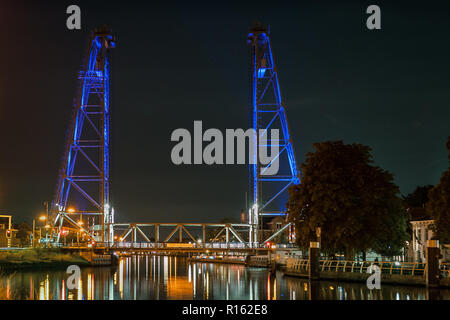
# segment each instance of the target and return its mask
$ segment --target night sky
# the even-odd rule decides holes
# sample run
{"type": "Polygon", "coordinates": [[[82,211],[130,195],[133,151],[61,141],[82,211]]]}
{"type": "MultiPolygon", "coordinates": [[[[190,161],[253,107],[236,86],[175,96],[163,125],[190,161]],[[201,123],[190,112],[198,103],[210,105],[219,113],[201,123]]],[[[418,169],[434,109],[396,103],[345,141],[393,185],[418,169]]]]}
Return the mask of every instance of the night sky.
{"type": "Polygon", "coordinates": [[[248,169],[246,165],[222,166],[175,166],[170,161],[171,133],[175,128],[188,128],[192,133],[194,120],[202,120],[204,128],[248,128],[249,54],[246,42],[248,29],[256,19],[270,24],[272,49],[277,66],[298,164],[302,162],[314,142],[343,139],[345,143],[361,143],[372,147],[375,164],[393,173],[403,195],[413,191],[416,186],[436,183],[448,165],[445,141],[450,132],[450,7],[443,2],[431,1],[417,3],[396,1],[396,7],[377,1],[347,1],[244,2],[162,2],[158,3],[127,1],[1,1],[0,8],[0,133],[2,147],[0,157],[0,212],[14,214],[16,222],[31,219],[44,211],[43,201],[53,199],[62,155],[66,128],[69,122],[77,85],[77,78],[90,30],[104,24],[110,25],[118,40],[112,56],[112,148],[111,152],[112,202],[116,212],[116,221],[152,222],[157,221],[219,221],[226,217],[238,218],[241,209],[245,207],[245,193],[248,189],[248,169]],[[366,7],[371,4],[379,4],[382,11],[382,30],[371,31],[366,28],[366,7]],[[82,29],[74,32],[66,28],[66,7],[71,4],[79,4],[82,14],[82,29]]]}

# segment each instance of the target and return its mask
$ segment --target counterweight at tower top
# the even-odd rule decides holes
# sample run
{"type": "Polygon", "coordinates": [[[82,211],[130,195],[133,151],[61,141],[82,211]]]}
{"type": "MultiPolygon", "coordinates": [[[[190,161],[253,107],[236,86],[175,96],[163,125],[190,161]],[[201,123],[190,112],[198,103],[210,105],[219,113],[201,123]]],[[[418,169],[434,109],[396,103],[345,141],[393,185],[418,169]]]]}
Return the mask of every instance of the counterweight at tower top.
{"type": "MultiPolygon", "coordinates": [[[[287,190],[291,185],[300,183],[300,176],[295,157],[292,142],[286,117],[285,109],[281,95],[277,71],[273,59],[268,29],[259,25],[252,28],[248,36],[248,41],[251,48],[251,75],[252,84],[251,107],[251,127],[258,131],[263,129],[263,136],[257,135],[257,142],[254,146],[253,154],[256,158],[250,166],[250,208],[249,217],[250,223],[262,231],[264,222],[263,217],[285,216],[285,207],[287,200],[287,190]],[[278,146],[278,154],[271,156],[273,160],[268,166],[272,165],[274,161],[278,161],[278,173],[274,175],[265,175],[266,167],[260,165],[259,150],[263,145],[270,149],[274,146],[278,146]],[[280,132],[278,139],[273,139],[269,133],[271,129],[276,129],[280,132]]],[[[253,241],[257,242],[263,240],[264,235],[258,235],[256,229],[253,235],[253,241]]]]}
{"type": "Polygon", "coordinates": [[[90,37],[86,62],[79,74],[80,90],[75,102],[72,122],[66,144],[65,156],[61,168],[55,200],[52,209],[54,224],[58,231],[55,235],[58,242],[64,228],[74,228],[90,239],[96,241],[108,242],[113,241],[112,226],[114,213],[110,205],[109,153],[110,119],[110,104],[109,93],[110,71],[110,49],[115,47],[115,40],[108,28],[95,30],[90,37]]]}

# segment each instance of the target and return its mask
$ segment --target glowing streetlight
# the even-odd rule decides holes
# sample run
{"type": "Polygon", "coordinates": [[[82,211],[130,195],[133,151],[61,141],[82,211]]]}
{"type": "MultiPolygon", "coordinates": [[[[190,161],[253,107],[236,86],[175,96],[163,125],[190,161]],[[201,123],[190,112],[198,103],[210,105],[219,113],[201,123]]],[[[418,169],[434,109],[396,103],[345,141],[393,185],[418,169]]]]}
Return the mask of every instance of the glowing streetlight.
{"type": "Polygon", "coordinates": [[[73,208],[68,208],[67,212],[68,210],[68,213],[74,213],[75,211],[75,209],[73,208]]]}
{"type": "Polygon", "coordinates": [[[46,221],[47,218],[46,215],[41,215],[39,218],[40,221],[46,221]]]}

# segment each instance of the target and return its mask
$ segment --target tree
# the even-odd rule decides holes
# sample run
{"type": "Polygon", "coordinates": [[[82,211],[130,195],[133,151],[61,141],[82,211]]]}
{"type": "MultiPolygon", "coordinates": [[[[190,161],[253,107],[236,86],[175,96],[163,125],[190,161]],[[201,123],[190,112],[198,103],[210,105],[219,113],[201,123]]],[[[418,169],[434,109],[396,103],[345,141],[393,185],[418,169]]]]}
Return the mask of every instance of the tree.
{"type": "Polygon", "coordinates": [[[431,185],[426,185],[424,186],[419,186],[411,193],[404,197],[403,198],[406,207],[408,208],[419,207],[424,208],[428,200],[428,192],[434,187],[431,185]]]}
{"type": "Polygon", "coordinates": [[[30,244],[30,235],[32,232],[32,227],[26,222],[22,222],[16,227],[18,230],[17,234],[16,235],[16,239],[20,240],[20,245],[22,246],[26,246],[30,244]]]}
{"type": "MultiPolygon", "coordinates": [[[[450,166],[442,175],[438,184],[430,190],[428,196],[429,200],[426,206],[426,209],[428,213],[435,221],[433,229],[440,241],[444,243],[450,243],[450,166]]],[[[450,164],[450,137],[448,137],[446,145],[450,164]]]]}
{"type": "Polygon", "coordinates": [[[306,160],[302,165],[303,178],[300,185],[291,187],[289,191],[290,197],[287,205],[288,219],[295,224],[298,244],[303,247],[307,247],[310,241],[315,238],[316,227],[321,227],[321,242],[322,250],[332,253],[339,252],[345,252],[347,259],[354,259],[354,252],[365,252],[370,248],[384,255],[394,255],[399,253],[408,237],[406,230],[407,221],[401,200],[398,196],[400,189],[394,184],[392,174],[378,167],[372,165],[371,148],[360,144],[345,145],[342,141],[332,141],[313,144],[315,152],[307,154],[306,160]]]}
{"type": "Polygon", "coordinates": [[[449,161],[450,163],[450,135],[447,139],[446,147],[447,149],[449,161]]]}

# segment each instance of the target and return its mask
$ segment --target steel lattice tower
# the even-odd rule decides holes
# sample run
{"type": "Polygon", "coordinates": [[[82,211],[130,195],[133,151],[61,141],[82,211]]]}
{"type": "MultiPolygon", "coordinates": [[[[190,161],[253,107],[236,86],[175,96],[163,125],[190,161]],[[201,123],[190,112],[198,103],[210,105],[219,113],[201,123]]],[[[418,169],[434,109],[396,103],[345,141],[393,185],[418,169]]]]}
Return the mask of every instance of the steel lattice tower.
{"type": "Polygon", "coordinates": [[[67,226],[84,233],[92,240],[106,242],[114,241],[112,227],[114,212],[110,205],[109,149],[110,135],[110,97],[109,93],[110,73],[110,49],[115,47],[115,40],[108,28],[95,30],[91,35],[88,47],[88,54],[85,65],[79,74],[80,91],[75,100],[74,111],[68,138],[66,142],[65,154],[59,177],[55,200],[52,207],[54,221],[56,241],[60,241],[61,229],[67,226]]]}
{"type": "Polygon", "coordinates": [[[258,134],[255,138],[257,142],[253,146],[254,164],[250,164],[250,204],[249,221],[253,226],[252,241],[257,242],[263,241],[264,234],[258,235],[258,230],[263,230],[264,217],[285,216],[285,207],[287,200],[287,190],[290,185],[300,183],[300,177],[294,153],[293,146],[286,117],[285,109],[281,95],[277,72],[272,54],[268,29],[258,25],[251,29],[248,35],[248,42],[251,47],[251,64],[250,75],[252,83],[251,106],[251,127],[257,131],[263,129],[267,137],[263,136],[263,142],[258,134]],[[278,159],[280,169],[276,175],[263,175],[265,167],[261,167],[258,150],[263,144],[269,147],[276,144],[279,148],[278,153],[273,159],[278,159]],[[279,129],[279,139],[275,141],[268,136],[271,129],[279,129]]]}

